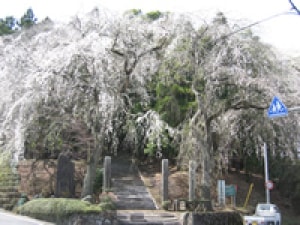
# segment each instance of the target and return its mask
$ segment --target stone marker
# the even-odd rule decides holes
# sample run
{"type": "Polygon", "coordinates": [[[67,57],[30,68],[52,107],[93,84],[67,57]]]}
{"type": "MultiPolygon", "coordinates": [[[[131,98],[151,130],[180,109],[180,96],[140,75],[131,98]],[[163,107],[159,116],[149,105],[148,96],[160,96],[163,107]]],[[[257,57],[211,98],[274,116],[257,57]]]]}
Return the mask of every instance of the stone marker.
{"type": "Polygon", "coordinates": [[[104,164],[103,181],[103,192],[109,191],[111,187],[111,158],[110,156],[106,156],[104,160],[104,164]]]}
{"type": "Polygon", "coordinates": [[[195,199],[195,166],[196,164],[194,160],[190,160],[189,163],[189,201],[194,201],[195,199]]]}
{"type": "Polygon", "coordinates": [[[168,199],[168,175],[169,177],[168,168],[168,159],[163,159],[162,162],[162,190],[161,194],[162,192],[162,202],[167,201],[168,199]]]}
{"type": "Polygon", "coordinates": [[[225,207],[226,200],[225,195],[225,180],[218,180],[217,185],[218,202],[218,203],[220,207],[225,207]]]}
{"type": "Polygon", "coordinates": [[[74,174],[75,168],[74,164],[71,160],[71,158],[70,154],[66,153],[60,153],[59,158],[58,156],[57,173],[55,196],[58,197],[74,197],[75,195],[75,189],[74,174]]]}

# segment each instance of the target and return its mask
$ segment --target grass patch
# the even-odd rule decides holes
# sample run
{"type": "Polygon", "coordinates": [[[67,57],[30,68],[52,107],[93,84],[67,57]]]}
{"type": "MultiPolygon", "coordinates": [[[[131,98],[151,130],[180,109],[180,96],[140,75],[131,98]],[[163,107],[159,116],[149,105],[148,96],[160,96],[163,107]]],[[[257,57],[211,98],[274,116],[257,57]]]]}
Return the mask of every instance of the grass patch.
{"type": "Polygon", "coordinates": [[[100,213],[105,210],[99,205],[94,205],[90,203],[83,201],[75,199],[55,198],[42,198],[38,199],[35,199],[28,202],[21,206],[17,209],[17,213],[35,218],[52,222],[58,221],[68,217],[73,214],[85,214],[100,213]]]}

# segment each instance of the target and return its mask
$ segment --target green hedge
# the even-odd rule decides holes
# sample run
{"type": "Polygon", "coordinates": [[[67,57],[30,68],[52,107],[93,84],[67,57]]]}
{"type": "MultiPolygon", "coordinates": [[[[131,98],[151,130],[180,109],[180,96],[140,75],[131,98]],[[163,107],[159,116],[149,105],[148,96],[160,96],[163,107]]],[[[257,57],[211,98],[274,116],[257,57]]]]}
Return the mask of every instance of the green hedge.
{"type": "Polygon", "coordinates": [[[35,199],[28,202],[21,206],[17,209],[17,213],[39,219],[51,222],[56,222],[68,217],[74,214],[86,214],[99,213],[103,211],[102,207],[98,205],[94,205],[90,203],[83,201],[75,199],[53,198],[41,198],[39,199],[35,199]]]}

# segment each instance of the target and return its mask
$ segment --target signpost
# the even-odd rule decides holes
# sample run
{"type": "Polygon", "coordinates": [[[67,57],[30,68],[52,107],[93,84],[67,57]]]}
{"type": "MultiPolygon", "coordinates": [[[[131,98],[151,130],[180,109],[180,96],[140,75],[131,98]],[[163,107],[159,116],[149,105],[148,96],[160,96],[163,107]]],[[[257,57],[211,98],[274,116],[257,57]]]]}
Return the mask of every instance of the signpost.
{"type": "Polygon", "coordinates": [[[226,185],[225,188],[225,195],[230,197],[231,196],[235,196],[236,194],[236,189],[234,185],[226,185]]]}
{"type": "MultiPolygon", "coordinates": [[[[270,118],[287,116],[289,111],[291,112],[300,111],[300,107],[296,107],[288,109],[284,104],[278,97],[274,96],[274,97],[267,112],[268,117],[270,118]]],[[[266,199],[267,203],[270,203],[270,190],[272,190],[274,185],[272,181],[269,180],[268,171],[267,149],[267,146],[265,142],[264,145],[264,154],[265,174],[265,179],[266,195],[266,199]]]]}
{"type": "Polygon", "coordinates": [[[264,145],[264,161],[265,177],[266,193],[266,203],[270,203],[270,190],[271,189],[267,188],[267,183],[269,182],[268,167],[267,151],[267,146],[265,142],[264,145]]]}
{"type": "MultiPolygon", "coordinates": [[[[287,116],[288,114],[288,109],[278,97],[274,96],[274,97],[267,112],[268,117],[270,118],[287,116]]],[[[273,187],[273,183],[269,180],[268,169],[267,149],[267,146],[265,142],[264,144],[264,162],[265,176],[266,202],[269,203],[270,203],[270,191],[273,187]]]]}
{"type": "Polygon", "coordinates": [[[271,190],[275,187],[274,186],[273,182],[269,180],[270,181],[267,181],[265,185],[267,186],[265,187],[269,190],[271,190]]]}
{"type": "Polygon", "coordinates": [[[234,208],[236,205],[236,186],[234,185],[226,185],[225,188],[225,196],[227,197],[231,197],[231,203],[234,208]]]}

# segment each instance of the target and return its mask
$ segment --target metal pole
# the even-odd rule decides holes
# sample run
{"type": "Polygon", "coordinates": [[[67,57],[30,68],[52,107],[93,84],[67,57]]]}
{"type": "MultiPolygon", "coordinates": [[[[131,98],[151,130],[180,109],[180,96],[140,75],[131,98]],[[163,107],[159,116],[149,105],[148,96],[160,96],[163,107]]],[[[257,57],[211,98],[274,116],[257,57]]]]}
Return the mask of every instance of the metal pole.
{"type": "Polygon", "coordinates": [[[265,181],[266,197],[266,203],[270,203],[270,192],[266,185],[267,184],[269,180],[268,169],[268,163],[267,150],[267,146],[265,142],[264,144],[264,160],[265,176],[265,181]]]}
{"type": "Polygon", "coordinates": [[[253,189],[254,184],[252,182],[251,185],[250,185],[248,193],[244,203],[243,208],[245,208],[245,210],[248,204],[249,199],[253,189]]]}

